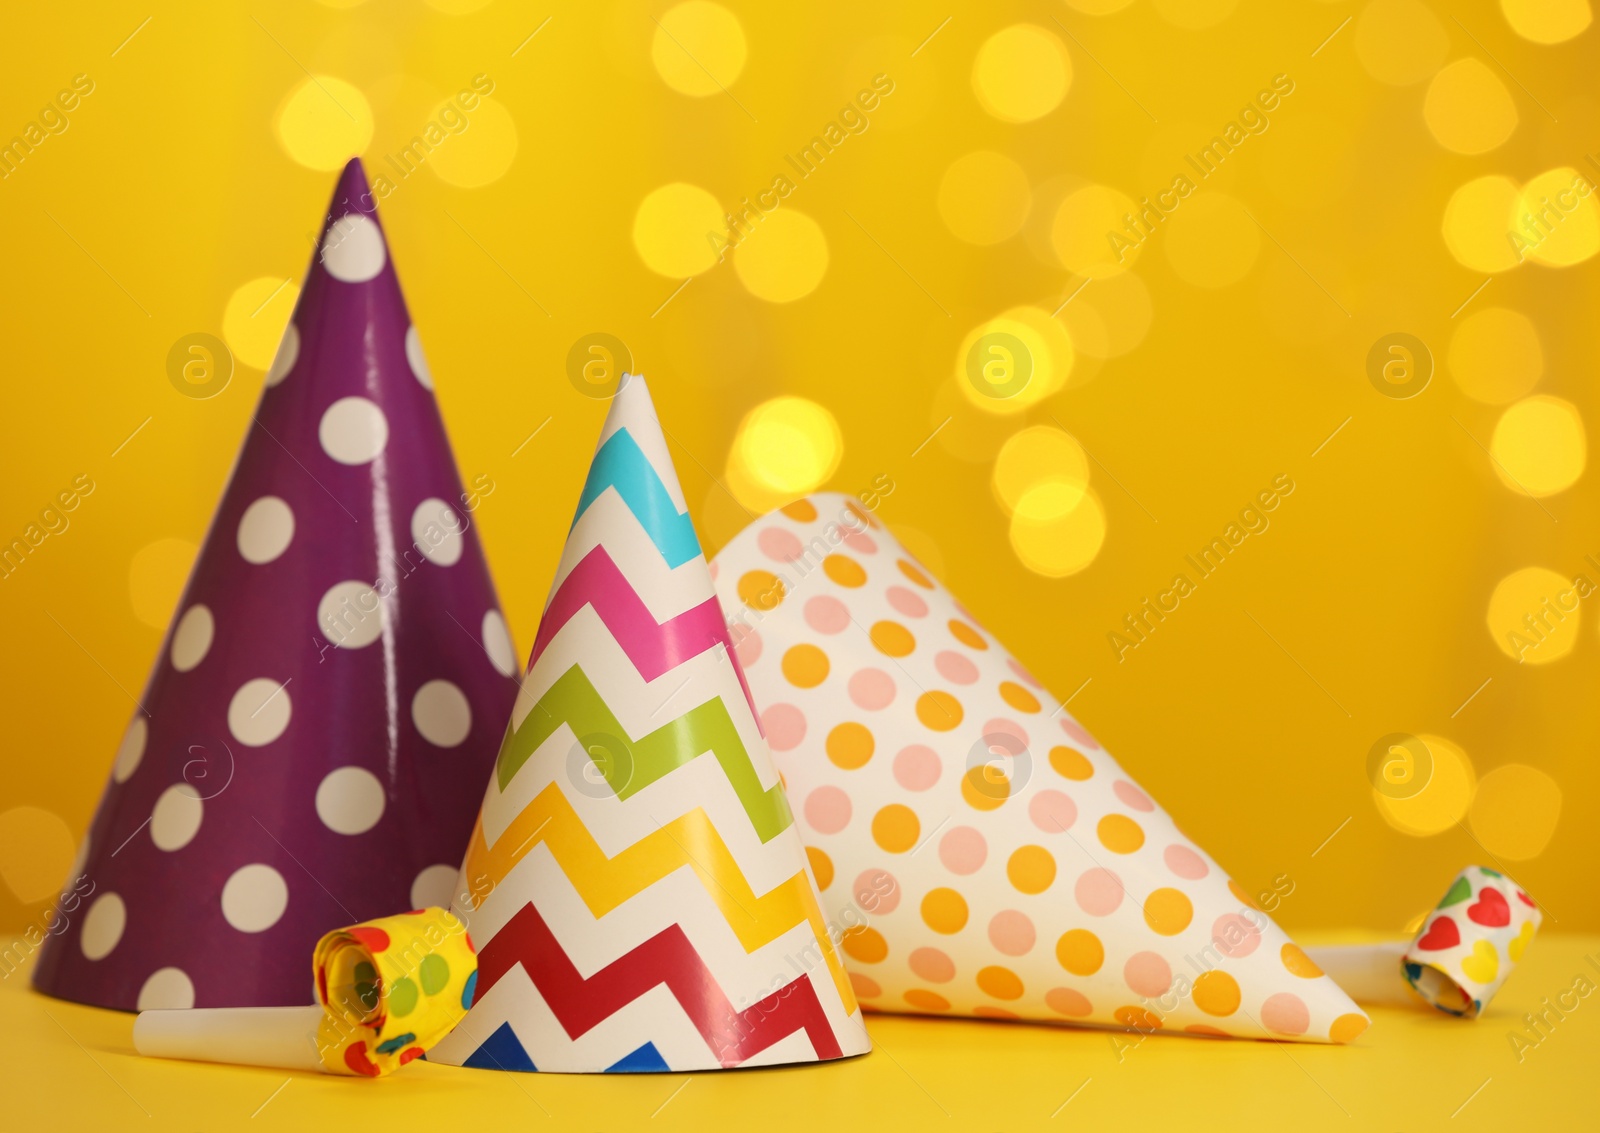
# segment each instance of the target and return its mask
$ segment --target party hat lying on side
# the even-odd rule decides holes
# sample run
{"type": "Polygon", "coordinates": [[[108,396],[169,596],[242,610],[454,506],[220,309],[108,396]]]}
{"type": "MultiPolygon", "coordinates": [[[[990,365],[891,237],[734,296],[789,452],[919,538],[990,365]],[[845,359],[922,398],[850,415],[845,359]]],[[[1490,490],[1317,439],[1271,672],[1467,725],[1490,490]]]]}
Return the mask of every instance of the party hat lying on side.
{"type": "Polygon", "coordinates": [[[828,909],[851,928],[842,941],[856,992],[868,1010],[1035,1019],[1217,1035],[1344,1042],[1363,1032],[1368,1019],[1208,856],[1182,836],[1171,820],[1088,734],[854,499],[824,493],[789,505],[740,533],[712,563],[718,590],[776,761],[785,777],[828,909]]]}
{"type": "Polygon", "coordinates": [[[351,161],[340,179],[294,315],[137,713],[129,726],[62,906],[65,931],[49,940],[34,979],[40,990],[64,998],[121,1009],[294,1005],[314,1002],[306,958],[321,935],[341,924],[448,902],[500,727],[514,699],[516,661],[472,520],[494,486],[481,477],[464,493],[433,393],[430,377],[359,162],[351,161]]]}
{"type": "Polygon", "coordinates": [[[475,1005],[462,1025],[429,1055],[432,1061],[523,1071],[684,1070],[825,1060],[868,1050],[856,1003],[821,909],[800,839],[745,687],[644,380],[627,375],[610,408],[457,889],[471,898],[456,905],[480,949],[475,1005]]]}

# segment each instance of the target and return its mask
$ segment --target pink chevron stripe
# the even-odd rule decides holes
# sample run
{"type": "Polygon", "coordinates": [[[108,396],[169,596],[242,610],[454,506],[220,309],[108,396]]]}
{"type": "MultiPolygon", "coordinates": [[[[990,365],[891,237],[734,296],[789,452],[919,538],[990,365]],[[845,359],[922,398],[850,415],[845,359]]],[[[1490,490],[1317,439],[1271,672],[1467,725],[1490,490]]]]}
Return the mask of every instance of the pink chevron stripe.
{"type": "Polygon", "coordinates": [[[558,632],[585,606],[592,607],[643,678],[651,681],[718,644],[723,643],[759,731],[760,718],[727,630],[720,604],[715,596],[659,625],[603,546],[596,546],[572,569],[548,603],[536,636],[528,666],[535,664],[558,632]]]}

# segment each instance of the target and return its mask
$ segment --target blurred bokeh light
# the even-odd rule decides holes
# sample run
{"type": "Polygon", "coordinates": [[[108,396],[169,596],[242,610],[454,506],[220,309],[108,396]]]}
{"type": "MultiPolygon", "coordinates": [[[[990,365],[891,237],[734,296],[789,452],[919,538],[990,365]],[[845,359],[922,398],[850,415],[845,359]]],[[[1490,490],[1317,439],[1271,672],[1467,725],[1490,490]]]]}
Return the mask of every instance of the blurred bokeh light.
{"type": "Polygon", "coordinates": [[[359,88],[341,79],[327,75],[310,75],[295,85],[284,99],[277,116],[278,139],[292,160],[313,170],[332,171],[341,168],[350,155],[365,149],[373,134],[374,120],[367,99],[359,88]]]}

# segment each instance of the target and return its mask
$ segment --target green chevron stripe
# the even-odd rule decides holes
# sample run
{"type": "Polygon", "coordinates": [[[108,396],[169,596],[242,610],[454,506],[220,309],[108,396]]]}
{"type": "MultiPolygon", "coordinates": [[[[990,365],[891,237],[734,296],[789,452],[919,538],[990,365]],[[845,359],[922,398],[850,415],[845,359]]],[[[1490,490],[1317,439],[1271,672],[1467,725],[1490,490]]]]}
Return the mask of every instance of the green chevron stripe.
{"type": "Polygon", "coordinates": [[[569,725],[619,799],[626,799],[708,751],[714,754],[763,844],[789,827],[793,820],[781,783],[764,789],[721,697],[714,697],[637,740],[630,738],[579,665],[573,665],[553,683],[530,711],[520,727],[506,737],[497,761],[498,786],[503,792],[530,756],[563,724],[569,725]]]}

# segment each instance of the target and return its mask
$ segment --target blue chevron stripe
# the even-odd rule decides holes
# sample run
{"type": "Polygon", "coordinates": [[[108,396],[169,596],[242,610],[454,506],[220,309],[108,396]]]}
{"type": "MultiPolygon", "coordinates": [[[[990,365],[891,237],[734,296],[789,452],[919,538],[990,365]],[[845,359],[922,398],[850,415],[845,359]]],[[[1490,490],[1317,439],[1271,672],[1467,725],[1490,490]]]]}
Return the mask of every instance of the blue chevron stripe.
{"type": "Polygon", "coordinates": [[[607,1068],[604,1073],[637,1073],[670,1072],[671,1068],[660,1054],[652,1042],[646,1043],[607,1068]]]}
{"type": "Polygon", "coordinates": [[[609,488],[615,488],[648,534],[669,566],[675,568],[702,554],[689,514],[678,513],[670,495],[659,476],[627,429],[623,428],[614,433],[596,453],[576,511],[574,527],[594,501],[609,488]]]}
{"type": "Polygon", "coordinates": [[[469,1068],[530,1072],[537,1072],[537,1068],[516,1036],[508,1021],[490,1035],[462,1065],[469,1068]]]}

